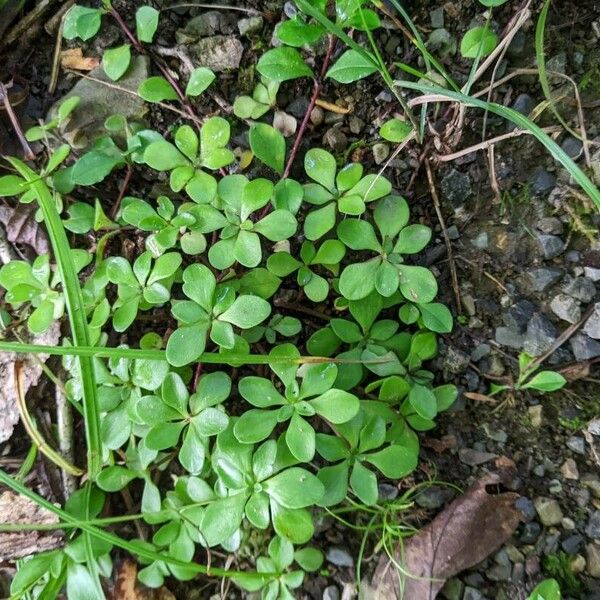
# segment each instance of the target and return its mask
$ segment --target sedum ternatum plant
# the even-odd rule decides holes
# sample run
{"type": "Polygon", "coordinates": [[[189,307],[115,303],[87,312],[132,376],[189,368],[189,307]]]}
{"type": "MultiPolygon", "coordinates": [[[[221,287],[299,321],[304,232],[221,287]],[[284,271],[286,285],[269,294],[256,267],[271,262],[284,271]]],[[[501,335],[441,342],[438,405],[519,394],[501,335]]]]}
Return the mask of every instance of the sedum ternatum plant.
{"type": "MultiPolygon", "coordinates": [[[[164,73],[144,80],[137,93],[147,101],[177,106],[181,121],[164,132],[114,116],[107,121],[105,133],[71,158],[60,128],[78,106],[74,99],[62,105],[56,118],[29,131],[28,138],[62,148],[38,176],[14,160],[15,174],[0,177],[0,195],[40,203],[54,246],[54,256],[10,263],[0,270],[6,301],[32,333],[41,333],[67,312],[75,325],[64,362],[69,398],[86,416],[84,427],[98,466],[59,512],[66,531],[66,547],[22,562],[11,589],[13,596],[33,590],[39,599],[66,585],[69,598],[101,598],[100,577],[109,577],[117,547],[138,558],[140,581],[158,588],[169,575],[184,581],[206,572],[206,555],[215,548],[211,570],[270,600],[293,598],[306,573],[320,569],[322,553],[310,545],[319,513],[355,501],[367,506],[379,503],[378,482],[407,476],[418,466],[419,432],[434,427],[436,415],[450,407],[458,395],[454,385],[436,386],[426,363],[437,354],[437,334],[451,331],[452,315],[438,302],[435,275],[411,259],[429,243],[432,233],[426,225],[411,223],[408,203],[389,180],[366,164],[341,162],[327,150],[314,146],[286,170],[290,152],[283,136],[271,124],[270,109],[276,106],[278,89],[289,80],[313,78],[318,49],[328,33],[300,1],[298,15],[278,26],[277,34],[283,45],[261,55],[254,93],[234,100],[232,116],[195,116],[193,98],[210,90],[216,75],[202,66],[193,71],[178,91],[164,73]],[[119,492],[126,489],[150,535],[145,541],[119,537],[118,518],[109,532],[94,518],[121,508],[119,492]],[[230,572],[215,566],[223,552],[238,553],[258,532],[264,543],[254,571],[230,572]],[[113,213],[112,198],[89,190],[125,167],[133,173],[132,182],[113,213]],[[231,135],[246,133],[253,162],[250,169],[239,164],[231,135]],[[80,278],[61,282],[65,259],[73,261],[80,278]],[[135,178],[142,168],[146,179],[162,181],[158,194],[135,178]],[[66,227],[73,249],[61,255],[58,240],[66,227]],[[81,356],[82,338],[93,357],[87,367],[81,356]],[[121,257],[118,244],[135,239],[131,249],[121,257]],[[80,284],[83,310],[72,310],[80,284]]],[[[101,66],[114,82],[125,76],[135,53],[150,51],[160,13],[147,5],[135,13],[135,28],[124,42],[105,50],[101,66]]],[[[100,8],[72,7],[65,18],[64,37],[89,41],[116,11],[107,1],[100,8]]],[[[363,1],[337,0],[335,23],[342,30],[370,31],[380,26],[379,16],[363,1]]],[[[329,78],[346,84],[375,72],[354,49],[346,49],[326,72],[329,78]]],[[[399,121],[385,128],[387,138],[401,140],[408,126],[399,121]]],[[[325,16],[327,2],[320,0],[310,9],[325,16]]]]}

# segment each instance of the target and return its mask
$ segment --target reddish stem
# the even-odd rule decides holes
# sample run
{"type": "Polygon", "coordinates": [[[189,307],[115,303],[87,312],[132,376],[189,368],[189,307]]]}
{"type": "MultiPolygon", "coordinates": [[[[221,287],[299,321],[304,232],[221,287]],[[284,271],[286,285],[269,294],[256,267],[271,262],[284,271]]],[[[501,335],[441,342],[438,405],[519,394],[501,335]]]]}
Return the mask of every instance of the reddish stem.
{"type": "Polygon", "coordinates": [[[133,167],[129,164],[127,166],[127,171],[122,185],[119,191],[117,199],[110,212],[110,218],[114,220],[119,210],[121,202],[128,188],[133,172],[133,167]]]}
{"type": "Polygon", "coordinates": [[[121,28],[126,36],[131,42],[134,47],[139,53],[149,55],[153,60],[160,71],[165,78],[173,88],[186,110],[191,119],[195,121],[199,121],[198,115],[196,115],[192,106],[177,82],[173,77],[166,66],[150,51],[148,51],[136,37],[125,22],[119,13],[111,6],[110,13],[121,28]]]}
{"type": "Polygon", "coordinates": [[[328,47],[319,76],[314,79],[313,92],[308,108],[298,131],[282,176],[282,180],[288,177],[305,133],[310,117],[315,106],[322,88],[322,81],[328,69],[329,65],[336,43],[336,38],[330,35],[328,47]]]}

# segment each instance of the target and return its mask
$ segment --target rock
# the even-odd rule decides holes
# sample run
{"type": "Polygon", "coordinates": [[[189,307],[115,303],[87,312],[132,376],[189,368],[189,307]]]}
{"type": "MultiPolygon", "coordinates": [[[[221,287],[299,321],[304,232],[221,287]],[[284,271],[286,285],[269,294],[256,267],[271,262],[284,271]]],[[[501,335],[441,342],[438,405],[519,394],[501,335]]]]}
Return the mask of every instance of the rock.
{"type": "Polygon", "coordinates": [[[461,448],[459,451],[459,458],[461,462],[470,466],[477,466],[485,463],[497,458],[497,455],[492,453],[477,450],[469,448],[461,448]]]}
{"type": "Polygon", "coordinates": [[[345,567],[352,568],[354,565],[354,561],[351,555],[344,549],[337,547],[329,547],[326,552],[326,558],[328,562],[337,566],[341,567],[345,567]]]}
{"type": "Polygon", "coordinates": [[[524,342],[524,336],[516,331],[508,327],[498,327],[495,331],[495,339],[498,344],[509,347],[517,349],[522,349],[524,342]]]}
{"type": "Polygon", "coordinates": [[[600,480],[597,475],[593,474],[584,474],[581,479],[582,484],[590,489],[596,498],[600,498],[600,480]]]}
{"type": "Polygon", "coordinates": [[[279,131],[284,137],[289,137],[293,136],[296,132],[297,126],[297,120],[291,115],[283,111],[278,110],[274,112],[273,121],[273,127],[279,131]]]}
{"type": "Polygon", "coordinates": [[[538,523],[534,521],[526,524],[523,529],[520,539],[523,544],[534,544],[538,539],[541,533],[541,527],[538,523]]]}
{"type": "Polygon", "coordinates": [[[516,32],[507,49],[507,55],[511,58],[520,58],[524,56],[526,52],[527,46],[527,37],[525,33],[521,30],[516,32]]]}
{"type": "Polygon", "coordinates": [[[566,441],[566,446],[574,452],[581,455],[585,455],[585,441],[582,437],[578,436],[572,436],[566,441]]]}
{"type": "Polygon", "coordinates": [[[349,128],[351,132],[356,135],[360,134],[363,129],[365,125],[364,121],[357,116],[353,115],[349,120],[349,128]]]}
{"type": "Polygon", "coordinates": [[[492,354],[489,358],[485,367],[485,373],[493,377],[499,377],[503,375],[505,371],[505,367],[504,363],[498,354],[492,354]]]}
{"type": "MultiPolygon", "coordinates": [[[[107,118],[117,112],[125,117],[126,121],[138,121],[142,119],[147,111],[146,103],[137,95],[138,86],[149,76],[149,58],[145,56],[138,56],[132,59],[131,64],[125,75],[118,82],[120,87],[137,92],[133,94],[111,88],[98,82],[87,79],[80,79],[66,95],[50,109],[48,119],[53,118],[56,114],[59,104],[68,99],[75,96],[80,97],[80,101],[62,131],[71,144],[78,148],[84,148],[98,136],[107,134],[104,123],[107,118]]],[[[101,66],[90,72],[90,76],[103,82],[112,83],[101,66]]]]}
{"type": "Polygon", "coordinates": [[[214,35],[221,32],[222,16],[221,12],[216,10],[203,12],[189,20],[186,25],[184,31],[187,34],[195,38],[200,38],[214,35]]]}
{"type": "Polygon", "coordinates": [[[570,262],[575,263],[579,263],[581,260],[581,254],[579,251],[575,250],[570,250],[565,253],[565,259],[570,262]]]}
{"type": "Polygon", "coordinates": [[[339,153],[343,152],[346,148],[348,144],[347,136],[343,133],[339,127],[332,127],[324,134],[323,139],[323,144],[327,145],[335,152],[339,153]]]}
{"type": "Polygon", "coordinates": [[[488,248],[489,244],[489,236],[488,232],[483,231],[478,234],[475,238],[471,240],[471,244],[476,248],[480,249],[484,249],[488,248]]]}
{"type": "Polygon", "coordinates": [[[578,277],[574,278],[568,275],[562,282],[561,287],[565,293],[584,303],[590,302],[596,294],[596,288],[593,281],[587,277],[578,277]]]}
{"type": "Polygon", "coordinates": [[[570,323],[575,323],[579,321],[581,317],[581,309],[576,300],[571,296],[564,294],[557,294],[552,300],[550,304],[551,309],[557,317],[570,323]]]}
{"type": "Polygon", "coordinates": [[[508,438],[508,434],[504,430],[500,429],[496,429],[492,427],[486,423],[483,427],[486,434],[490,439],[499,443],[506,443],[508,438]]]}
{"type": "Polygon", "coordinates": [[[600,339],[600,301],[594,305],[594,310],[586,322],[583,328],[583,332],[593,339],[600,339]]]}
{"type": "Polygon", "coordinates": [[[600,417],[598,418],[591,419],[587,426],[587,431],[593,435],[599,437],[600,437],[600,417]]]}
{"type": "Polygon", "coordinates": [[[545,217],[536,222],[536,228],[542,232],[547,234],[551,234],[558,235],[562,234],[564,229],[562,222],[558,218],[554,217],[545,217]]]}
{"type": "Polygon", "coordinates": [[[561,472],[566,479],[575,480],[579,480],[579,474],[576,462],[572,458],[568,458],[561,467],[561,472]]]}
{"type": "Polygon", "coordinates": [[[336,585],[331,585],[326,587],[323,591],[322,600],[340,600],[340,592],[336,585]]]}
{"type": "Polygon", "coordinates": [[[571,158],[575,160],[581,157],[583,149],[583,145],[581,141],[573,137],[569,136],[562,141],[561,147],[566,154],[571,158]]]}
{"type": "Polygon", "coordinates": [[[263,17],[259,15],[255,15],[247,18],[243,18],[238,21],[237,26],[241,36],[257,33],[261,31],[263,26],[263,17]]]}
{"type": "Polygon", "coordinates": [[[489,355],[491,351],[491,347],[487,343],[483,343],[476,346],[472,352],[470,357],[473,362],[478,362],[484,357],[489,355]]]}
{"type": "Polygon", "coordinates": [[[480,591],[473,587],[467,586],[464,591],[463,600],[484,600],[484,597],[480,591]]]}
{"type": "Polygon", "coordinates": [[[549,193],[556,186],[556,177],[552,174],[542,168],[536,168],[533,172],[529,179],[532,192],[540,195],[549,193]]]}
{"type": "Polygon", "coordinates": [[[284,8],[283,6],[284,13],[289,19],[293,19],[297,14],[297,9],[294,2],[289,0],[284,3],[284,8]]]}
{"type": "Polygon", "coordinates": [[[457,208],[463,205],[466,200],[471,196],[472,192],[470,179],[468,175],[455,169],[451,169],[442,179],[440,183],[440,187],[443,198],[457,208]]]}
{"type": "Polygon", "coordinates": [[[579,332],[571,338],[570,345],[576,360],[580,361],[589,360],[600,356],[600,343],[579,332]]]}
{"type": "Polygon", "coordinates": [[[315,106],[311,112],[310,121],[316,126],[320,125],[323,121],[325,116],[323,109],[317,106],[315,106]]]}
{"type": "Polygon", "coordinates": [[[524,496],[522,496],[517,499],[515,503],[515,507],[522,513],[524,522],[529,522],[533,520],[536,516],[536,512],[534,504],[532,500],[524,496]]]}
{"type": "Polygon", "coordinates": [[[561,548],[568,554],[572,555],[577,554],[584,540],[583,536],[579,534],[575,534],[570,536],[561,542],[561,548]]]}
{"type": "Polygon", "coordinates": [[[592,543],[586,544],[586,567],[587,573],[591,576],[595,578],[600,578],[600,545],[592,543]]]}
{"type": "Polygon", "coordinates": [[[508,581],[511,575],[512,569],[510,564],[506,565],[495,564],[489,569],[485,573],[487,578],[492,581],[508,581]]]}
{"type": "Polygon", "coordinates": [[[399,492],[398,488],[392,484],[384,483],[379,483],[378,486],[378,493],[379,499],[385,501],[389,501],[393,500],[398,497],[399,492]]]}
{"type": "Polygon", "coordinates": [[[573,559],[570,564],[570,568],[572,573],[576,574],[581,573],[585,570],[586,564],[586,560],[582,555],[578,554],[573,559]]]}
{"type": "Polygon", "coordinates": [[[295,99],[286,106],[286,111],[297,118],[300,119],[304,118],[309,106],[310,102],[309,97],[302,96],[295,99]]]}
{"type": "Polygon", "coordinates": [[[525,351],[532,356],[539,356],[548,351],[551,347],[557,336],[557,332],[555,327],[546,317],[537,312],[531,319],[528,325],[523,346],[525,351]]]}
{"type": "Polygon", "coordinates": [[[427,39],[427,47],[442,59],[454,55],[457,49],[457,40],[446,28],[438,28],[433,30],[432,30],[427,39]]]}
{"type": "Polygon", "coordinates": [[[600,281],[600,268],[595,268],[587,266],[585,267],[584,268],[584,275],[588,278],[595,282],[596,282],[600,281]]]}
{"type": "Polygon", "coordinates": [[[562,278],[564,271],[559,268],[549,267],[551,268],[541,267],[527,271],[527,275],[532,291],[537,292],[543,292],[560,280],[562,278]]]}
{"type": "Polygon", "coordinates": [[[442,506],[452,498],[454,494],[451,489],[438,486],[431,486],[415,496],[415,501],[418,506],[431,510],[439,508],[442,506]]]}
{"type": "Polygon", "coordinates": [[[502,319],[507,326],[521,333],[525,332],[528,324],[536,310],[536,306],[531,302],[525,299],[521,299],[509,307],[507,311],[502,315],[502,319]]]}
{"type": "Polygon", "coordinates": [[[541,404],[533,406],[528,408],[528,413],[531,423],[533,427],[537,428],[541,427],[542,421],[542,415],[543,409],[541,404]]]}
{"type": "Polygon", "coordinates": [[[548,59],[546,66],[549,72],[554,72],[559,73],[566,74],[567,62],[567,57],[566,52],[562,51],[556,55],[548,59]]]}
{"type": "Polygon", "coordinates": [[[211,69],[216,72],[239,68],[243,52],[243,46],[239,39],[233,36],[224,36],[220,35],[210,37],[203,38],[193,45],[191,49],[198,63],[198,66],[203,66],[211,69]]]}
{"type": "Polygon", "coordinates": [[[463,595],[465,586],[461,580],[457,578],[452,578],[447,580],[444,586],[440,592],[441,597],[447,600],[462,600],[463,595]]]}
{"type": "Polygon", "coordinates": [[[440,7],[434,10],[430,11],[430,20],[432,28],[436,29],[444,27],[444,9],[441,5],[440,7]]]}
{"type": "Polygon", "coordinates": [[[512,544],[508,544],[505,548],[505,551],[509,559],[512,563],[525,562],[525,555],[512,544]]]}
{"type": "Polygon", "coordinates": [[[389,156],[390,152],[389,146],[384,143],[377,143],[372,147],[373,156],[374,160],[377,165],[381,165],[386,161],[389,156]]]}
{"type": "Polygon", "coordinates": [[[443,362],[443,368],[449,372],[455,374],[459,374],[466,370],[470,362],[470,358],[468,354],[459,349],[452,347],[449,347],[443,362]]]}
{"type": "Polygon", "coordinates": [[[534,499],[534,504],[540,520],[545,527],[558,525],[562,522],[563,514],[561,508],[557,501],[553,499],[545,497],[538,497],[534,499]]]}
{"type": "Polygon", "coordinates": [[[586,527],[585,532],[588,537],[595,540],[600,539],[600,510],[596,510],[591,516],[586,527]]]}
{"type": "Polygon", "coordinates": [[[563,518],[561,523],[561,527],[567,531],[571,531],[575,530],[576,526],[574,521],[568,517],[564,517],[566,518],[563,518]]]}
{"type": "Polygon", "coordinates": [[[565,245],[562,239],[555,235],[539,234],[537,237],[540,247],[544,256],[544,258],[549,259],[555,258],[564,252],[565,245]]]}

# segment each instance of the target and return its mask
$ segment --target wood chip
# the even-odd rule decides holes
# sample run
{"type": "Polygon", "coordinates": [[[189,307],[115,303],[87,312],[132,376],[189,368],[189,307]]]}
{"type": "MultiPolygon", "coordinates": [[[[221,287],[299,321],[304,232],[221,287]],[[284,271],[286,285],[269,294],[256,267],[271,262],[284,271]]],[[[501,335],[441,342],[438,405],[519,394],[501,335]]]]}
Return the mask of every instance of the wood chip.
{"type": "Polygon", "coordinates": [[[61,65],[64,69],[71,69],[85,71],[91,71],[100,65],[100,59],[93,57],[84,57],[83,52],[81,48],[73,48],[62,51],[60,55],[61,65]]]}
{"type": "Polygon", "coordinates": [[[160,588],[156,589],[149,588],[137,581],[137,564],[131,560],[125,560],[119,568],[117,575],[113,592],[111,596],[111,600],[175,600],[175,596],[164,586],[160,588]]]}

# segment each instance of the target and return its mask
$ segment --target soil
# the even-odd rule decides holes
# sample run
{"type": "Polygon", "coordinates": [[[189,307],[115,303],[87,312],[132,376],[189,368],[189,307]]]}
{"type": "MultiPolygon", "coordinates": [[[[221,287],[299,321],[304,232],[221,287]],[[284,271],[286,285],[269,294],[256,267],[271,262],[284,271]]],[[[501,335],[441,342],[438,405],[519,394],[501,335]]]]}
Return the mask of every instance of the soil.
{"type": "MultiPolygon", "coordinates": [[[[600,299],[600,220],[590,201],[573,186],[567,173],[528,135],[509,139],[494,146],[492,179],[488,152],[473,152],[447,162],[435,159],[510,131],[505,120],[469,109],[466,114],[460,144],[451,147],[442,137],[430,136],[427,146],[410,145],[390,164],[386,174],[410,203],[413,220],[430,225],[436,233],[434,242],[419,260],[434,269],[442,291],[440,300],[452,307],[457,319],[454,332],[442,338],[440,355],[433,365],[441,380],[458,384],[462,394],[453,408],[439,419],[437,429],[422,435],[421,467],[413,479],[389,483],[383,491],[391,496],[420,481],[437,480],[435,486],[426,488],[408,519],[416,527],[426,523],[462,489],[507,460],[515,466],[510,488],[522,496],[523,521],[510,544],[474,568],[450,581],[441,593],[447,600],[524,599],[535,583],[550,575],[560,580],[565,598],[600,599],[600,386],[600,343],[579,329],[561,343],[554,342],[572,323],[557,314],[557,304],[567,305],[573,320],[580,323],[600,299]],[[540,356],[552,350],[543,365],[563,372],[572,380],[563,391],[545,395],[524,391],[487,398],[491,383],[516,380],[519,351],[524,347],[540,356]],[[423,165],[423,156],[432,157],[443,218],[454,251],[450,260],[423,165]],[[547,526],[538,509],[541,497],[557,501],[563,517],[547,526]],[[451,266],[457,270],[459,288],[452,289],[451,266]]],[[[589,164],[569,134],[555,133],[558,142],[573,149],[573,157],[590,172],[600,173],[600,1],[554,3],[549,14],[545,49],[549,67],[565,72],[579,84],[591,157],[589,164]]],[[[341,160],[363,161],[366,170],[378,170],[380,158],[392,149],[378,139],[378,125],[400,109],[396,101],[377,79],[371,78],[348,87],[325,82],[320,98],[350,110],[348,115],[317,109],[293,170],[300,174],[302,153],[311,145],[330,146],[341,160]]],[[[52,8],[38,25],[4,53],[0,80],[13,76],[28,93],[16,112],[24,127],[45,116],[51,106],[71,88],[78,77],[62,72],[55,93],[47,93],[55,38],[40,26],[52,15],[52,8]]],[[[355,564],[362,538],[325,518],[316,541],[329,557],[321,574],[308,579],[299,597],[316,600],[354,599],[355,593],[355,564]]],[[[240,70],[219,74],[219,94],[228,104],[252,87],[252,64],[269,43],[282,9],[280,2],[245,2],[240,5],[265,11],[262,29],[241,38],[235,24],[242,14],[222,12],[245,47],[240,70]]],[[[481,6],[473,0],[448,1],[406,2],[406,7],[426,40],[436,28],[441,14],[451,42],[456,42],[481,14],[481,6]]],[[[537,107],[545,100],[536,75],[521,75],[495,88],[491,99],[503,105],[537,107]]],[[[391,21],[377,34],[386,64],[402,62],[422,69],[418,53],[391,21]]],[[[503,77],[506,69],[534,67],[534,20],[530,19],[509,49],[495,79],[503,77]]],[[[202,10],[186,8],[164,12],[157,44],[166,48],[176,47],[177,31],[202,10]]],[[[307,108],[310,91],[300,84],[284,85],[278,97],[279,106],[299,119],[307,108]]],[[[453,77],[462,85],[468,76],[470,64],[443,47],[436,51],[453,77]]],[[[174,583],[168,587],[180,598],[218,598],[218,588],[174,583]]],[[[85,56],[97,56],[121,36],[112,25],[83,49],[85,56]]],[[[146,117],[150,125],[163,133],[179,122],[172,114],[154,108],[146,117]]],[[[0,112],[0,151],[6,155],[20,152],[4,116],[0,112]]],[[[134,173],[130,194],[156,194],[143,170],[134,173]]],[[[572,92],[568,87],[558,109],[571,124],[577,115],[572,92]]],[[[500,32],[517,8],[510,1],[494,13],[494,25],[500,32]]],[[[374,538],[368,541],[361,572],[368,575],[377,563],[374,538]]],[[[116,198],[121,181],[114,180],[95,191],[104,198],[116,198]]],[[[443,106],[432,123],[433,131],[443,132],[448,115],[443,106]]],[[[120,0],[114,6],[121,14],[132,15],[139,3],[120,0]]],[[[211,99],[198,102],[198,113],[219,112],[219,104],[211,99]]],[[[7,454],[15,458],[24,447],[16,436],[7,454]]],[[[541,126],[557,125],[548,109],[538,121],[541,126]]],[[[171,57],[166,62],[176,71],[182,64],[171,57]]],[[[286,290],[294,304],[297,290],[286,290]]],[[[112,252],[124,251],[115,240],[112,252]]],[[[539,14],[539,2],[533,2],[535,15],[539,14]]],[[[227,597],[238,597],[232,587],[227,597]]],[[[234,141],[247,144],[241,135],[234,141]]]]}

